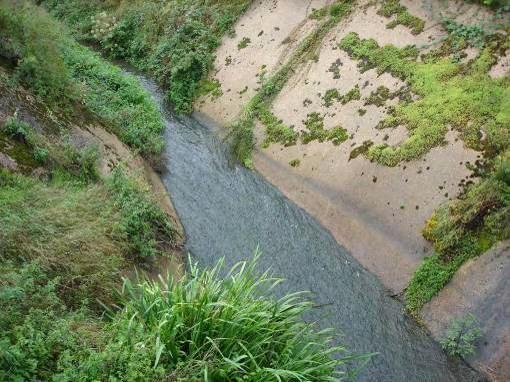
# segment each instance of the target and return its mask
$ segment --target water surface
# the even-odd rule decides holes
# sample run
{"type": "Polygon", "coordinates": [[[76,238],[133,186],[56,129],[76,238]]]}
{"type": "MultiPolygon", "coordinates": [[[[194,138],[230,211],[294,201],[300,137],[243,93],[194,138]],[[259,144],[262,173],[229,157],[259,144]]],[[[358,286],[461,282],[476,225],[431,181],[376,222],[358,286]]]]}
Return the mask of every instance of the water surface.
{"type": "Polygon", "coordinates": [[[411,319],[404,314],[402,304],[390,297],[377,278],[365,270],[317,221],[287,198],[258,174],[233,163],[225,146],[209,128],[190,118],[177,118],[164,103],[164,95],[153,82],[143,77],[139,78],[161,107],[166,123],[166,141],[167,171],[162,177],[184,227],[187,239],[186,248],[200,265],[214,265],[220,257],[224,257],[227,266],[251,257],[257,245],[263,253],[259,262],[261,270],[271,269],[275,275],[286,279],[279,292],[309,291],[317,307],[309,315],[323,327],[331,327],[344,335],[338,340],[354,352],[365,353],[379,352],[359,375],[358,381],[398,382],[478,381],[478,376],[463,363],[449,361],[436,342],[411,319]]]}

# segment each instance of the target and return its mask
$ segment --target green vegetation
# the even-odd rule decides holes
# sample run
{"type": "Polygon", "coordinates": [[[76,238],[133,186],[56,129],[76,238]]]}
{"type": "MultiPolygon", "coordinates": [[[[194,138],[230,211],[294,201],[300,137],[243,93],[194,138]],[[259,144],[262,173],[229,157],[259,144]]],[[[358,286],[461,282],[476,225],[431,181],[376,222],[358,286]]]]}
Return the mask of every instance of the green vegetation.
{"type": "Polygon", "coordinates": [[[251,41],[251,39],[247,37],[243,37],[241,41],[238,43],[237,48],[240,50],[246,48],[251,41]]]}
{"type": "Polygon", "coordinates": [[[143,154],[150,157],[159,154],[164,146],[161,136],[163,125],[157,108],[146,93],[134,79],[123,75],[119,69],[107,63],[89,49],[79,45],[68,36],[63,28],[42,9],[27,2],[15,5],[3,2],[0,6],[0,30],[2,34],[9,37],[8,42],[0,44],[0,56],[10,58],[14,64],[14,79],[32,91],[41,99],[49,103],[81,114],[84,105],[86,111],[95,114],[103,120],[120,139],[143,154]]]}
{"type": "Polygon", "coordinates": [[[261,147],[267,148],[273,143],[279,143],[285,146],[291,146],[296,144],[299,139],[304,145],[315,140],[321,142],[330,141],[336,146],[348,139],[347,131],[343,128],[339,126],[326,130],[324,127],[324,117],[318,113],[314,112],[307,115],[307,119],[303,121],[304,129],[299,133],[292,128],[287,126],[272,113],[268,110],[261,107],[258,116],[260,120],[266,127],[266,135],[261,147]]]}
{"type": "Polygon", "coordinates": [[[372,91],[365,101],[365,105],[370,105],[372,104],[377,106],[380,107],[384,106],[387,100],[392,97],[392,95],[390,91],[387,87],[383,86],[379,86],[375,91],[372,91]]]}
{"type": "Polygon", "coordinates": [[[378,12],[378,14],[388,17],[395,16],[394,20],[387,24],[387,28],[392,29],[398,25],[402,25],[407,27],[411,29],[412,34],[416,35],[422,32],[425,26],[425,22],[419,18],[410,14],[407,10],[407,8],[401,5],[399,0],[384,0],[378,12]]]}
{"type": "Polygon", "coordinates": [[[113,2],[72,0],[63,2],[56,0],[45,0],[41,2],[57,17],[65,21],[80,38],[99,44],[106,52],[114,58],[127,60],[132,65],[151,74],[162,84],[168,88],[168,98],[175,106],[176,111],[187,113],[192,111],[193,101],[199,95],[202,81],[207,80],[207,75],[213,64],[215,51],[225,33],[233,34],[233,25],[250,4],[251,0],[192,0],[184,2],[179,0],[166,1],[158,0],[143,2],[121,1],[113,2]]]}
{"type": "Polygon", "coordinates": [[[273,380],[342,381],[347,374],[338,371],[339,366],[346,366],[357,357],[346,356],[344,348],[331,346],[328,331],[317,332],[313,325],[303,323],[301,318],[312,306],[294,294],[276,300],[271,294],[271,289],[279,282],[266,275],[256,276],[254,269],[255,263],[239,264],[230,271],[228,281],[219,278],[220,266],[201,272],[195,266],[178,283],[169,277],[158,282],[143,280],[134,283],[126,279],[113,309],[108,310],[108,321],[102,320],[92,311],[81,305],[74,307],[68,303],[67,289],[60,278],[52,278],[34,261],[17,268],[7,261],[0,265],[2,276],[0,283],[0,378],[6,382],[24,380],[94,381],[103,380],[148,381],[170,379],[178,381],[205,380],[273,380]]]}
{"type": "Polygon", "coordinates": [[[475,342],[482,336],[482,332],[479,327],[475,317],[471,314],[469,314],[457,320],[454,320],[448,330],[445,338],[440,341],[443,348],[449,355],[454,356],[466,357],[475,354],[475,342]]]}
{"type": "Polygon", "coordinates": [[[424,237],[433,243],[436,254],[424,261],[416,271],[406,292],[407,307],[412,311],[417,311],[449,282],[458,268],[468,259],[482,254],[498,241],[510,238],[510,163],[508,151],[494,160],[492,166],[487,169],[488,173],[477,183],[469,187],[467,191],[456,200],[440,207],[428,221],[423,231],[424,237]]]}
{"type": "Polygon", "coordinates": [[[95,147],[89,146],[78,149],[66,143],[52,141],[42,134],[38,133],[27,123],[19,119],[16,114],[7,119],[3,126],[0,126],[0,136],[4,135],[8,143],[4,149],[7,154],[11,156],[22,166],[22,171],[29,173],[39,165],[43,165],[49,170],[61,173],[65,172],[66,176],[78,181],[86,183],[97,180],[99,176],[96,166],[97,158],[97,152],[95,147]]]}
{"type": "Polygon", "coordinates": [[[300,160],[298,159],[294,159],[290,161],[289,164],[292,167],[298,167],[300,164],[300,160]]]}
{"type": "MultiPolygon", "coordinates": [[[[252,167],[252,161],[251,156],[255,145],[253,131],[255,119],[272,122],[278,118],[265,118],[272,102],[283,88],[290,76],[298,65],[308,60],[314,59],[324,37],[331,28],[350,12],[352,5],[352,1],[347,0],[337,2],[327,7],[330,11],[326,12],[329,15],[319,22],[317,26],[300,44],[293,53],[289,60],[272,76],[266,80],[256,94],[248,103],[245,107],[240,117],[231,127],[230,137],[234,156],[243,163],[246,167],[252,167]],[[335,11],[331,11],[333,6],[335,11]]],[[[272,138],[265,142],[273,142],[272,138]]],[[[274,127],[273,123],[269,127],[274,127]]]]}
{"type": "Polygon", "coordinates": [[[491,79],[486,72],[495,61],[488,47],[467,67],[453,62],[447,58],[440,58],[423,63],[414,61],[418,52],[413,46],[400,49],[393,46],[379,47],[374,40],[361,40],[356,33],[349,33],[340,43],[340,47],[348,52],[354,59],[363,59],[363,69],[376,67],[379,73],[387,71],[409,83],[412,92],[421,97],[418,101],[398,105],[391,116],[384,121],[384,126],[394,126],[398,124],[407,126],[410,135],[401,145],[394,147],[380,145],[372,147],[367,154],[369,158],[385,165],[394,166],[402,161],[415,159],[426,153],[433,147],[441,145],[444,141],[449,126],[459,131],[462,138],[469,147],[498,153],[510,145],[508,123],[510,116],[507,105],[510,100],[510,92],[507,79],[491,79]],[[480,139],[482,132],[487,135],[485,140],[480,139]]]}
{"type": "Polygon", "coordinates": [[[306,144],[315,140],[320,142],[331,141],[334,145],[338,145],[348,139],[348,136],[346,130],[340,126],[335,127],[331,129],[326,130],[324,127],[324,117],[317,113],[318,112],[314,112],[307,115],[307,119],[303,122],[307,130],[303,130],[301,134],[302,143],[306,144]]]}
{"type": "Polygon", "coordinates": [[[342,104],[346,104],[354,100],[359,100],[361,97],[361,95],[358,84],[355,87],[350,90],[342,97],[341,102],[342,104]]]}
{"type": "MultiPolygon", "coordinates": [[[[74,143],[71,128],[89,124],[110,129],[135,148],[148,155],[159,152],[158,140],[162,125],[158,108],[137,82],[77,43],[41,9],[28,3],[0,6],[0,30],[8,37],[0,39],[0,56],[13,58],[11,71],[0,68],[1,101],[7,104],[3,113],[12,116],[0,122],[0,150],[13,156],[20,165],[20,174],[0,169],[0,380],[8,382],[29,381],[266,381],[343,381],[349,376],[346,371],[357,358],[332,344],[330,331],[320,331],[302,319],[313,306],[298,293],[276,298],[273,290],[281,281],[255,271],[256,262],[239,264],[226,274],[219,266],[200,272],[195,265],[178,282],[169,277],[157,281],[125,279],[120,292],[121,276],[134,276],[134,267],[153,272],[158,257],[166,256],[176,249],[177,233],[169,219],[150,194],[148,184],[129,166],[116,165],[109,175],[99,175],[99,149],[86,142],[74,143]],[[45,53],[43,42],[55,49],[45,53]]],[[[72,1],[55,3],[54,13],[62,12],[76,23],[83,23],[84,9],[74,9],[72,1]]],[[[202,90],[215,92],[216,85],[201,82],[202,90]]],[[[94,2],[83,2],[85,7],[100,6],[94,2]]],[[[95,10],[88,15],[96,19],[95,10]]]]}
{"type": "Polygon", "coordinates": [[[265,125],[266,129],[266,135],[261,147],[267,148],[273,143],[280,143],[285,146],[290,146],[295,145],[298,139],[299,135],[293,128],[289,127],[276,117],[272,112],[265,108],[261,106],[259,110],[258,116],[261,122],[265,125]]]}
{"type": "Polygon", "coordinates": [[[215,79],[216,80],[212,80],[206,79],[201,82],[200,87],[197,92],[198,96],[209,94],[214,98],[220,97],[223,94],[221,89],[221,85],[219,81],[215,79]]]}
{"type": "Polygon", "coordinates": [[[333,88],[327,90],[322,98],[326,107],[329,107],[333,105],[334,101],[340,102],[339,101],[343,99],[340,93],[337,88],[333,88]]]}
{"type": "Polygon", "coordinates": [[[485,251],[496,242],[510,237],[509,225],[510,219],[510,189],[507,175],[509,166],[508,151],[510,147],[510,83],[507,78],[493,79],[486,73],[495,62],[496,54],[508,48],[508,41],[495,35],[485,40],[485,47],[477,58],[463,65],[448,56],[449,52],[440,47],[422,62],[416,62],[417,51],[413,46],[400,49],[393,46],[379,47],[374,40],[362,40],[354,33],[349,33],[340,43],[340,47],[348,52],[352,58],[361,60],[362,69],[376,68],[379,73],[386,71],[407,82],[412,92],[421,98],[413,102],[401,102],[378,127],[385,128],[401,125],[408,127],[409,136],[403,143],[393,147],[385,145],[371,146],[365,155],[370,159],[392,167],[403,161],[417,159],[434,147],[444,143],[446,134],[450,128],[456,129],[467,146],[485,153],[486,161],[480,182],[467,188],[458,200],[451,202],[437,210],[424,229],[424,236],[433,243],[436,254],[425,260],[415,273],[406,292],[407,307],[415,313],[446,284],[464,261],[485,251]]]}
{"type": "Polygon", "coordinates": [[[337,89],[333,88],[334,89],[328,89],[322,98],[326,107],[330,107],[334,101],[342,102],[340,103],[345,104],[354,100],[359,100],[361,97],[361,95],[358,84],[355,87],[350,90],[344,95],[342,96],[337,89]]]}

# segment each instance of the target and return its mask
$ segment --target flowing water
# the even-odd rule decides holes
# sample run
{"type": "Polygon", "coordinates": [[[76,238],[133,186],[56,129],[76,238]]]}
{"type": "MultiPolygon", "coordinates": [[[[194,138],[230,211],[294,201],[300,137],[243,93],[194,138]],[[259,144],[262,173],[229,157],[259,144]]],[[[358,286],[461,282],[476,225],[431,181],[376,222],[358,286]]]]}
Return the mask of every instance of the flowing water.
{"type": "Polygon", "coordinates": [[[480,377],[461,362],[449,361],[440,348],[421,327],[403,313],[403,305],[390,297],[378,279],[364,269],[317,221],[287,198],[258,174],[233,163],[225,146],[211,129],[190,118],[177,118],[165,104],[163,92],[150,80],[140,75],[140,80],[161,107],[166,123],[166,139],[167,171],[162,177],[184,227],[187,239],[186,249],[194,259],[204,266],[215,264],[220,257],[224,257],[227,266],[251,257],[257,245],[262,252],[259,264],[261,270],[271,269],[276,276],[286,279],[279,292],[309,291],[317,306],[309,316],[322,327],[331,327],[343,335],[338,341],[358,353],[380,353],[371,359],[359,375],[359,381],[421,381],[477,381],[480,377]]]}

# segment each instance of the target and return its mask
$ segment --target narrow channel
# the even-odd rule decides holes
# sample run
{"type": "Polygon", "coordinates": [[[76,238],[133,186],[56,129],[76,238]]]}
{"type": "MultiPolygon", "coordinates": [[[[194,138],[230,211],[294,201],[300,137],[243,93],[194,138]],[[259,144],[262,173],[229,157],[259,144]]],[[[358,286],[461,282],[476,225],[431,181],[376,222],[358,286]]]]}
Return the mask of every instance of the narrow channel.
{"type": "Polygon", "coordinates": [[[211,129],[190,118],[176,117],[165,104],[164,94],[153,81],[143,76],[137,75],[145,88],[160,105],[166,124],[166,145],[167,169],[162,178],[183,224],[187,239],[186,249],[199,264],[206,266],[215,264],[219,258],[224,257],[227,266],[250,258],[257,247],[263,252],[258,264],[261,270],[271,269],[275,276],[286,279],[279,292],[309,291],[316,307],[308,318],[319,323],[321,328],[332,327],[339,335],[338,342],[357,353],[377,353],[359,374],[358,381],[397,382],[479,381],[481,377],[462,362],[449,360],[435,341],[413,320],[404,314],[403,305],[389,295],[377,278],[368,272],[312,217],[292,202],[256,172],[248,170],[232,162],[226,146],[211,129]]]}

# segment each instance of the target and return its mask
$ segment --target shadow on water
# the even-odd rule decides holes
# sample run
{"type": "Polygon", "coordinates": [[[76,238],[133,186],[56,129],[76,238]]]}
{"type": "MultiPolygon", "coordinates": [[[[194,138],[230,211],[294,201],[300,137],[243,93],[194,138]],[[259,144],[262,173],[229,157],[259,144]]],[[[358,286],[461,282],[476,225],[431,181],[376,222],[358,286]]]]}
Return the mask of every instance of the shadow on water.
{"type": "Polygon", "coordinates": [[[463,363],[448,359],[437,344],[426,332],[404,313],[402,304],[390,297],[377,278],[368,272],[313,218],[287,198],[258,174],[232,163],[225,146],[210,129],[191,118],[177,118],[165,104],[163,94],[153,81],[138,75],[143,85],[159,104],[165,118],[167,171],[162,177],[185,229],[187,240],[186,248],[200,265],[212,265],[222,256],[228,266],[251,257],[257,245],[263,253],[259,262],[261,270],[271,269],[276,276],[286,279],[278,292],[310,291],[317,308],[313,310],[309,318],[318,322],[321,327],[331,327],[343,335],[338,340],[357,353],[380,353],[371,359],[359,376],[359,381],[421,381],[479,381],[481,377],[463,363]]]}

